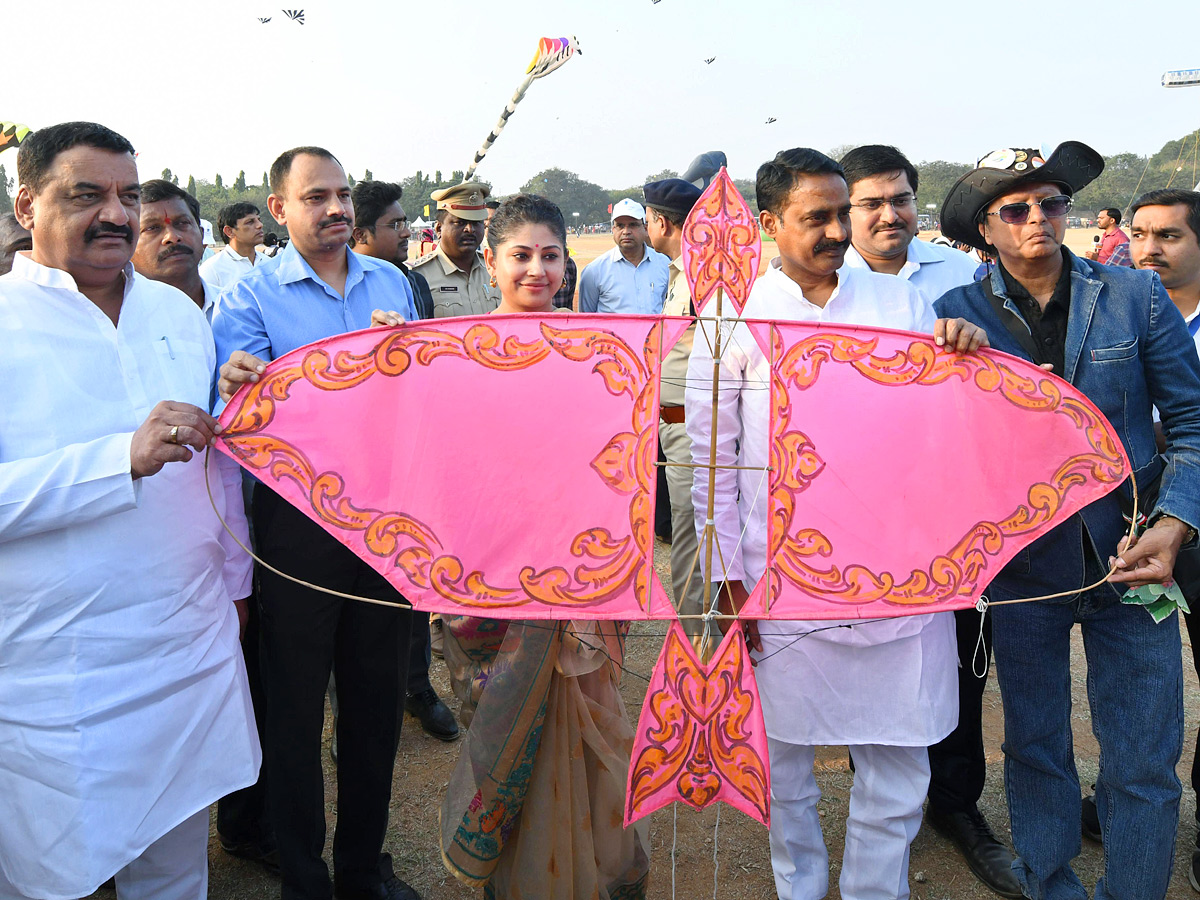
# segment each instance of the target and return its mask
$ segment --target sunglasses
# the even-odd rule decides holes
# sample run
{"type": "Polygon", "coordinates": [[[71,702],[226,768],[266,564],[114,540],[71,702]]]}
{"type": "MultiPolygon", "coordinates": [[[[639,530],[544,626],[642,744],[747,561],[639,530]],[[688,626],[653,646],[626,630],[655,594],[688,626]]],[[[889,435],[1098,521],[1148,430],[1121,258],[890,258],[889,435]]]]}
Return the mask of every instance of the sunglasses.
{"type": "MultiPolygon", "coordinates": [[[[998,216],[1003,223],[1017,225],[1027,223],[1032,204],[1024,202],[1002,205],[997,212],[986,214],[998,216]]],[[[1064,195],[1056,195],[1042,200],[1036,203],[1047,218],[1056,218],[1065,216],[1072,206],[1073,201],[1071,197],[1064,195]]]]}

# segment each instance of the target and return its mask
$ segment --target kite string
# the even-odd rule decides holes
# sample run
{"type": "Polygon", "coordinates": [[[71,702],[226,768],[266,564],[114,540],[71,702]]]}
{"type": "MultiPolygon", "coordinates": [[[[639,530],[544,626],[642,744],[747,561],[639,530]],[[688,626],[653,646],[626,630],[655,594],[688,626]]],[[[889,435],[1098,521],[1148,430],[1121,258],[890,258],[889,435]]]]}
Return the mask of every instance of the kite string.
{"type": "Polygon", "coordinates": [[[214,448],[209,447],[205,452],[204,465],[205,485],[212,508],[224,529],[238,546],[249,555],[252,560],[277,576],[312,590],[344,599],[355,600],[371,604],[409,610],[415,609],[410,603],[399,603],[342,592],[321,586],[288,574],[268,563],[260,557],[235,534],[216,505],[209,474],[210,469],[209,462],[214,448]]]}

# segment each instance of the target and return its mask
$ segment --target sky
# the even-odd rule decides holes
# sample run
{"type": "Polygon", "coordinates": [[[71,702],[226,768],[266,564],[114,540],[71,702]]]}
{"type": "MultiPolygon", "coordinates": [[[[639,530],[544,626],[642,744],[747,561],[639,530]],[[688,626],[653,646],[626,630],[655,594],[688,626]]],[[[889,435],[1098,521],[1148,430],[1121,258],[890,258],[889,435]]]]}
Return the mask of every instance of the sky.
{"type": "MultiPolygon", "coordinates": [[[[576,35],[583,53],[533,85],[476,173],[502,194],[514,192],[541,169],[560,166],[607,188],[629,187],[666,168],[682,170],[699,152],[724,149],[733,177],[752,177],[758,165],[782,149],[892,142],[914,160],[974,161],[994,148],[1082,140],[1104,153],[1150,153],[1200,126],[1200,88],[1164,89],[1159,82],[1165,69],[1200,67],[1196,0],[1053,2],[1038,6],[868,0],[841,3],[800,0],[420,0],[312,0],[301,26],[260,0],[82,2],[78,0],[2,0],[6,64],[0,78],[0,119],[36,126],[74,119],[97,120],[123,133],[138,149],[140,175],[149,179],[168,166],[181,177],[234,180],[240,168],[256,183],[280,151],[313,143],[328,147],[357,178],[369,167],[380,180],[466,168],[523,76],[542,36],[576,35]],[[421,58],[405,59],[413,34],[424,36],[421,58]]],[[[0,158],[14,171],[14,150],[0,158]]]]}

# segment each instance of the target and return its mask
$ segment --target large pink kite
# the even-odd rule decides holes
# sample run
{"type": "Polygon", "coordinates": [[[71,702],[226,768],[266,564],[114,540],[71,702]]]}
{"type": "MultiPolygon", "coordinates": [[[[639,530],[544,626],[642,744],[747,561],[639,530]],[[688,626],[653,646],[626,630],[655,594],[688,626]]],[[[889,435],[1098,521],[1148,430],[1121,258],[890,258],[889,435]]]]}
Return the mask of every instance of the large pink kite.
{"type": "MultiPolygon", "coordinates": [[[[520,619],[677,619],[653,568],[654,485],[659,415],[659,363],[690,322],[689,318],[559,314],[455,318],[351,333],[303,347],[272,362],[258,384],[243,386],[220,417],[224,430],[218,446],[379,571],[418,609],[520,619]]],[[[1100,412],[1070,385],[1029,363],[991,350],[964,356],[941,350],[927,336],[861,327],[746,321],[771,363],[768,569],[742,616],[807,620],[884,617],[970,607],[1011,557],[1074,512],[1117,487],[1131,471],[1123,447],[1100,412]]],[[[677,799],[699,808],[722,799],[765,823],[769,816],[769,768],[757,690],[741,630],[733,627],[711,660],[701,661],[676,622],[670,629],[643,705],[630,770],[625,815],[629,822],[677,799]]],[[[723,171],[704,194],[685,226],[685,268],[701,311],[741,309],[758,269],[759,243],[754,218],[723,171]]]]}

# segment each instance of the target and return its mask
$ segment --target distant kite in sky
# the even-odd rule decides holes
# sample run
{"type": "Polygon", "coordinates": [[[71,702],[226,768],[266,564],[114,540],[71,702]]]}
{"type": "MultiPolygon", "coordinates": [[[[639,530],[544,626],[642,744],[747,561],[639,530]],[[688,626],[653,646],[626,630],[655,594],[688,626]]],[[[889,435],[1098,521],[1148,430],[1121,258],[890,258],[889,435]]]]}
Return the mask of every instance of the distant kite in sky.
{"type": "Polygon", "coordinates": [[[11,122],[0,122],[0,151],[13,147],[19,146],[22,141],[31,133],[31,129],[27,126],[11,122]]]}
{"type": "Polygon", "coordinates": [[[261,24],[265,24],[271,21],[271,17],[259,17],[258,20],[261,24]]]}
{"type": "Polygon", "coordinates": [[[766,120],[765,124],[771,124],[777,121],[778,120],[774,117],[770,117],[766,120]]]}
{"type": "Polygon", "coordinates": [[[289,18],[297,22],[301,25],[305,24],[304,17],[304,9],[294,10],[285,10],[287,9],[281,11],[289,18]]]}
{"type": "Polygon", "coordinates": [[[710,64],[715,61],[715,57],[711,57],[704,60],[706,64],[710,64]]]}

